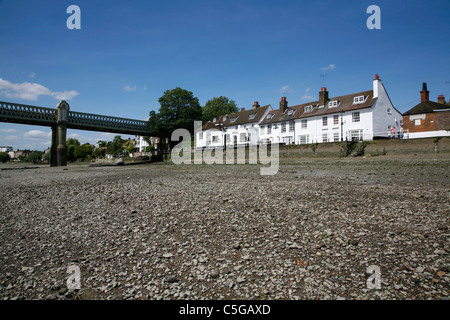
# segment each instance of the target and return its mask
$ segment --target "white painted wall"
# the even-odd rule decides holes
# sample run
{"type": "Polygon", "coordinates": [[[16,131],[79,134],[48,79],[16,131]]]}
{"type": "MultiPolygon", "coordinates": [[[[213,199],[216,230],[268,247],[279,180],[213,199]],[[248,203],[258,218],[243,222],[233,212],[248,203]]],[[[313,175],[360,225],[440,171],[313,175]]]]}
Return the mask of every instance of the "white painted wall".
{"type": "Polygon", "coordinates": [[[393,125],[397,134],[403,124],[402,121],[403,117],[394,107],[391,102],[387,93],[384,86],[381,81],[377,79],[373,81],[374,93],[376,89],[378,93],[378,99],[374,106],[372,107],[373,111],[373,135],[376,136],[390,137],[391,135],[390,129],[393,125]]]}

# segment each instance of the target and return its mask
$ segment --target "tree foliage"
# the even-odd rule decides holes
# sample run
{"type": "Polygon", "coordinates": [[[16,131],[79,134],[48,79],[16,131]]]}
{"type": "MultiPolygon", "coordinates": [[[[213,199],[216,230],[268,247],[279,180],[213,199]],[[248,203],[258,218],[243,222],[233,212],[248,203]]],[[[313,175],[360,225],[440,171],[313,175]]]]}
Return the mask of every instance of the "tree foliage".
{"type": "Polygon", "coordinates": [[[40,163],[42,158],[42,152],[40,151],[31,151],[24,159],[25,162],[40,163]]]}
{"type": "Polygon", "coordinates": [[[0,152],[0,162],[5,163],[10,160],[10,157],[8,153],[6,152],[0,152]]]}
{"type": "Polygon", "coordinates": [[[222,96],[216,97],[211,99],[207,101],[205,105],[202,109],[202,117],[203,123],[205,123],[212,120],[216,117],[223,115],[234,113],[239,111],[234,100],[229,100],[227,97],[222,96]]]}
{"type": "Polygon", "coordinates": [[[112,141],[107,142],[107,153],[113,155],[114,157],[121,156],[124,152],[125,151],[124,144],[127,141],[123,139],[122,139],[120,135],[116,135],[112,141]]]}
{"type": "Polygon", "coordinates": [[[180,128],[187,129],[192,135],[194,130],[194,121],[200,121],[202,117],[202,110],[197,97],[194,97],[193,93],[187,90],[177,87],[177,88],[165,91],[163,96],[159,97],[160,108],[158,114],[154,111],[150,111],[149,126],[150,132],[157,134],[162,137],[170,137],[173,131],[180,128]]]}

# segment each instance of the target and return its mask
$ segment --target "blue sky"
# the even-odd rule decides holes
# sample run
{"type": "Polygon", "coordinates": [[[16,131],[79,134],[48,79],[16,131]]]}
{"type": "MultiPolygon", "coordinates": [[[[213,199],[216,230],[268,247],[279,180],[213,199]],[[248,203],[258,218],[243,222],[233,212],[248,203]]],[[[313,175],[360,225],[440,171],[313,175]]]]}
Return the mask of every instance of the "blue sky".
{"type": "MultiPolygon", "coordinates": [[[[403,113],[419,102],[422,82],[427,82],[431,100],[436,101],[439,93],[450,99],[450,66],[449,61],[450,1],[436,0],[345,1],[255,0],[200,1],[194,0],[100,1],[84,0],[58,1],[0,0],[0,100],[55,108],[60,98],[68,99],[71,110],[137,119],[146,119],[150,111],[159,109],[158,100],[166,90],[180,87],[192,91],[203,106],[212,97],[225,96],[236,101],[239,108],[250,108],[254,101],[277,108],[281,97],[286,96],[290,106],[316,100],[324,78],[330,97],[372,89],[374,74],[379,74],[395,107],[403,113]],[[81,30],[69,30],[66,25],[68,5],[77,4],[81,10],[81,30]],[[381,8],[381,30],[368,30],[366,9],[373,4],[381,8]]],[[[0,123],[0,145],[42,150],[50,146],[50,132],[49,128],[0,123]]],[[[68,135],[93,144],[100,139],[111,140],[114,134],[69,130],[68,135]]]]}

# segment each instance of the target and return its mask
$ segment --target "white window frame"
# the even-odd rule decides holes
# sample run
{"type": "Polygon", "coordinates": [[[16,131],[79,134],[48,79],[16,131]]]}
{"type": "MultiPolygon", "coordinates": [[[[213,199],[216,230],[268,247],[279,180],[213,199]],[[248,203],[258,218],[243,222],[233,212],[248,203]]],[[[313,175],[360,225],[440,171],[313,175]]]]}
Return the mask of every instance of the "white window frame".
{"type": "Polygon", "coordinates": [[[306,119],[302,119],[301,122],[301,129],[307,129],[308,125],[308,120],[306,119]]]}
{"type": "Polygon", "coordinates": [[[353,105],[354,104],[361,104],[365,102],[367,98],[367,96],[356,96],[358,97],[354,97],[353,105]]]}
{"type": "Polygon", "coordinates": [[[359,122],[361,121],[360,112],[358,111],[354,112],[352,112],[352,122],[359,122]]]}
{"type": "Polygon", "coordinates": [[[299,144],[303,145],[305,144],[309,144],[309,135],[300,135],[299,138],[299,144]]]}

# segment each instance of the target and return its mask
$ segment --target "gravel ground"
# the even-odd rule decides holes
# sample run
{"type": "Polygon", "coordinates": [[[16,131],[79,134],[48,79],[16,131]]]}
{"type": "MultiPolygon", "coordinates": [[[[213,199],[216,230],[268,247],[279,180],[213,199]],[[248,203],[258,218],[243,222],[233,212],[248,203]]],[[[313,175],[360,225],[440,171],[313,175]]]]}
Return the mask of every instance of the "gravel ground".
{"type": "Polygon", "coordinates": [[[259,165],[175,165],[168,163],[110,167],[90,167],[86,165],[72,165],[65,168],[34,167],[26,170],[0,170],[0,298],[5,299],[300,299],[448,299],[450,275],[449,189],[450,155],[442,155],[337,159],[283,160],[276,176],[260,176],[259,165]],[[67,290],[68,266],[79,266],[81,290],[67,290]],[[379,267],[380,288],[372,288],[373,276],[366,271],[370,265],[379,267]]]}

